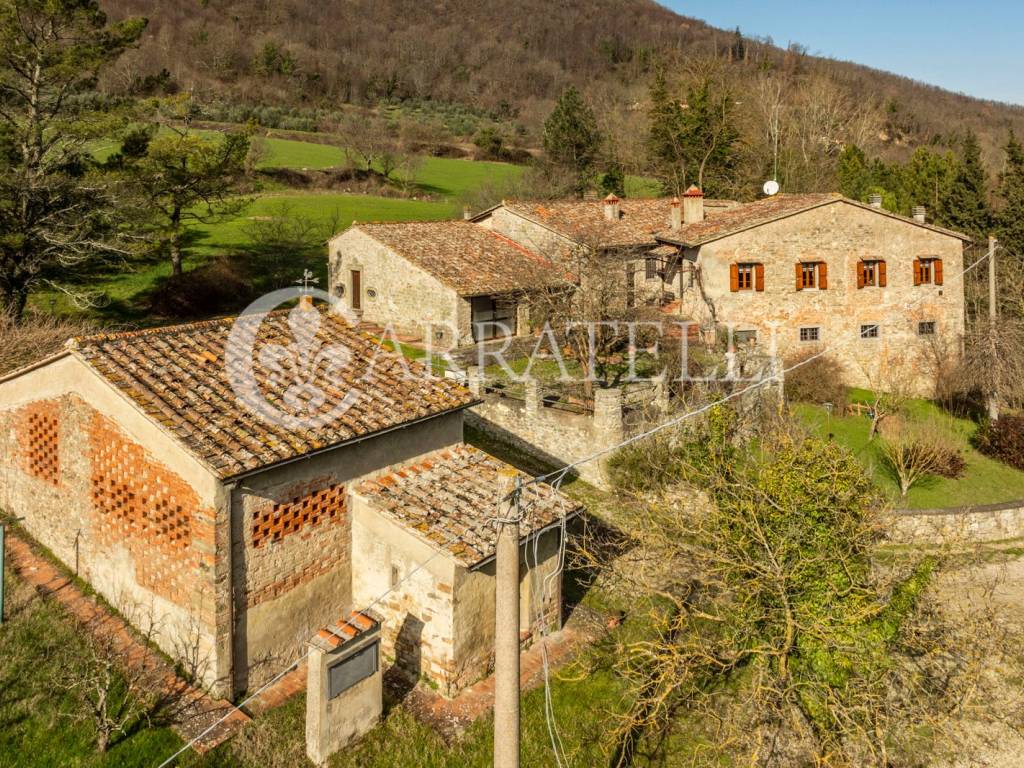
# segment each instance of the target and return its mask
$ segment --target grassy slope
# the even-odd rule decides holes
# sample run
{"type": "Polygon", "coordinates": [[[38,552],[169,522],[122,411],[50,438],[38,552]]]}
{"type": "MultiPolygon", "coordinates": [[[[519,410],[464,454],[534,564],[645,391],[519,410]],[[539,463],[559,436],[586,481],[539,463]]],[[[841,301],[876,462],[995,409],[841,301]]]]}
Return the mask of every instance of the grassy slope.
{"type": "MultiPolygon", "coordinates": [[[[981,454],[971,446],[969,441],[978,427],[973,421],[949,416],[934,404],[919,400],[909,405],[911,417],[920,419],[939,418],[946,426],[951,444],[960,449],[967,463],[967,473],[960,479],[930,478],[921,485],[911,489],[905,502],[900,499],[897,483],[883,467],[877,442],[868,442],[870,421],[866,416],[828,416],[823,408],[807,405],[795,405],[796,413],[820,435],[831,434],[837,442],[849,449],[870,472],[879,488],[897,505],[917,509],[992,503],[1024,498],[1024,473],[981,454]]],[[[853,398],[863,400],[866,393],[854,391],[853,398]]]]}

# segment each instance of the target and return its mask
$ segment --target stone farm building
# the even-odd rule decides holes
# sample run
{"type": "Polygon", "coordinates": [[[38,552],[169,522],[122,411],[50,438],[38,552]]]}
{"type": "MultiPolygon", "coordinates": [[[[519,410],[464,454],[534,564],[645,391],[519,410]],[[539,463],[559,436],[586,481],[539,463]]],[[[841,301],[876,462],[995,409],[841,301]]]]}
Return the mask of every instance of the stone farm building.
{"type": "MultiPolygon", "coordinates": [[[[908,360],[915,388],[928,392],[931,364],[941,355],[957,355],[964,324],[963,261],[964,236],[927,223],[922,208],[911,219],[886,211],[878,203],[863,204],[836,194],[782,194],[745,204],[707,199],[693,186],[681,199],[622,200],[610,195],[604,200],[506,201],[471,218],[472,224],[535,256],[533,263],[558,260],[571,248],[598,248],[622,257],[622,279],[633,302],[662,307],[666,321],[698,323],[706,339],[730,327],[740,342],[777,350],[783,356],[801,355],[826,345],[842,365],[850,385],[884,386],[892,359],[908,360]]],[[[369,274],[380,263],[390,270],[396,263],[362,235],[345,233],[332,240],[331,263],[356,262],[369,274]]],[[[422,305],[379,291],[373,300],[391,306],[400,302],[408,324],[438,317],[428,298],[422,305]]],[[[472,272],[476,257],[456,246],[435,251],[449,272],[472,272]]],[[[517,288],[522,296],[538,286],[531,271],[523,270],[501,286],[511,295],[517,288]]],[[[353,301],[351,287],[335,269],[331,289],[353,301]]],[[[445,230],[467,232],[468,223],[432,222],[432,237],[445,230]]],[[[400,269],[409,275],[420,271],[416,259],[406,258],[400,269]]],[[[379,228],[393,227],[414,236],[410,225],[374,225],[379,228]]],[[[528,332],[521,317],[515,332],[528,332]]],[[[460,343],[469,335],[460,331],[460,343]]]]}
{"type": "MultiPolygon", "coordinates": [[[[253,687],[300,656],[313,632],[393,589],[373,610],[383,619],[383,647],[410,676],[425,675],[448,693],[486,674],[493,642],[494,517],[508,465],[462,442],[463,411],[477,399],[458,383],[430,376],[338,318],[307,306],[242,320],[252,330],[254,375],[268,402],[279,403],[289,396],[289,379],[264,368],[262,350],[291,341],[297,312],[315,327],[314,343],[323,349],[345,348],[336,371],[317,370],[315,382],[327,396],[319,413],[341,414],[304,427],[267,421],[236,398],[229,376],[246,363],[227,342],[236,323],[230,319],[76,339],[58,354],[0,379],[0,508],[22,518],[25,529],[131,619],[144,612],[159,625],[159,645],[173,655],[183,644],[197,642],[207,663],[205,682],[227,697],[253,687]],[[336,381],[354,382],[355,400],[344,399],[336,381]]],[[[557,569],[562,520],[579,510],[547,485],[530,485],[523,541],[536,540],[522,574],[527,588],[557,569]]],[[[560,587],[554,587],[545,605],[533,605],[537,589],[523,589],[523,629],[530,631],[542,617],[558,625],[560,587]]]]}
{"type": "Polygon", "coordinates": [[[397,333],[432,339],[436,347],[467,344],[511,333],[515,335],[528,332],[528,309],[521,299],[526,290],[557,283],[550,260],[502,235],[462,221],[355,224],[329,242],[329,280],[332,293],[344,299],[350,311],[368,324],[389,328],[397,333]]]}

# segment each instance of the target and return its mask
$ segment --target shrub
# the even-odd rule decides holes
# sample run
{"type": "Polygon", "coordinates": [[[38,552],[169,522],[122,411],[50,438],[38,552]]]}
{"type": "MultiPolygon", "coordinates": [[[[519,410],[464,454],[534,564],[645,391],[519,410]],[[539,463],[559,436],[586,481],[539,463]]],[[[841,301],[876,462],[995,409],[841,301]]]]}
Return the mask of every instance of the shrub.
{"type": "Polygon", "coordinates": [[[96,331],[95,326],[86,320],[58,317],[41,313],[28,312],[20,324],[16,324],[4,316],[0,314],[0,375],[32,363],[60,350],[70,337],[87,335],[96,331]]]}
{"type": "Polygon", "coordinates": [[[819,404],[831,403],[841,413],[847,401],[847,387],[842,382],[842,366],[836,359],[827,355],[816,357],[817,352],[811,351],[803,354],[789,357],[784,362],[785,370],[785,394],[789,402],[801,402],[819,404]]]}
{"type": "Polygon", "coordinates": [[[950,444],[950,435],[943,425],[933,420],[915,423],[900,419],[893,419],[885,422],[882,431],[884,437],[880,449],[883,464],[900,487],[901,496],[905,498],[910,489],[932,476],[956,478],[966,470],[966,463],[958,450],[950,444]]]}
{"type": "Polygon", "coordinates": [[[1024,416],[1004,415],[994,421],[986,422],[978,432],[974,442],[979,451],[1018,469],[1024,470],[1024,416]]]}

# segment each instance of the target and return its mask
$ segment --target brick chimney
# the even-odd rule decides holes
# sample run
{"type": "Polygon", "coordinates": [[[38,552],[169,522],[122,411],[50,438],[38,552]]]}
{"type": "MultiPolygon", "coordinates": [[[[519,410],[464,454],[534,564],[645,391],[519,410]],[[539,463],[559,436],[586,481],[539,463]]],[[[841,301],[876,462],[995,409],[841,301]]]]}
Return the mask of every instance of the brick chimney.
{"type": "Polygon", "coordinates": [[[300,294],[298,302],[298,307],[303,310],[310,310],[314,309],[314,304],[312,295],[307,294],[300,294]]]}
{"type": "Polygon", "coordinates": [[[620,199],[611,192],[603,201],[604,218],[608,221],[618,221],[620,217],[620,199]]]}
{"type": "Polygon", "coordinates": [[[670,215],[670,228],[673,230],[678,230],[681,228],[683,219],[682,206],[681,202],[678,197],[674,197],[671,204],[670,215]]]}
{"type": "Polygon", "coordinates": [[[463,219],[468,221],[472,219],[473,215],[472,210],[468,205],[463,207],[463,219]]]}
{"type": "Polygon", "coordinates": [[[926,219],[927,211],[926,207],[918,205],[913,207],[912,212],[914,220],[920,223],[926,223],[926,219]]]}
{"type": "Polygon", "coordinates": [[[881,208],[883,200],[882,195],[877,193],[871,193],[868,198],[869,205],[874,208],[881,208]]]}
{"type": "Polygon", "coordinates": [[[704,221],[704,196],[702,191],[695,185],[691,185],[684,193],[683,198],[683,224],[689,224],[698,223],[704,221]]]}

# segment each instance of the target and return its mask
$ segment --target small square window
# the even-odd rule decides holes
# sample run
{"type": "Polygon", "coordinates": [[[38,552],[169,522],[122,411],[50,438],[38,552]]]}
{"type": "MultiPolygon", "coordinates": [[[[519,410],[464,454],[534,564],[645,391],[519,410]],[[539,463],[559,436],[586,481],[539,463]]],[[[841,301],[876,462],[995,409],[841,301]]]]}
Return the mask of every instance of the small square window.
{"type": "Polygon", "coordinates": [[[757,330],[739,330],[734,332],[734,339],[736,346],[745,346],[757,342],[757,330]]]}
{"type": "Polygon", "coordinates": [[[866,339],[870,339],[879,338],[880,334],[880,326],[877,324],[864,324],[860,326],[860,337],[866,339]]]}
{"type": "Polygon", "coordinates": [[[799,337],[801,342],[815,342],[820,340],[820,327],[801,327],[799,330],[799,337]]]}
{"type": "Polygon", "coordinates": [[[935,321],[922,321],[918,323],[918,334],[923,336],[930,335],[934,335],[936,331],[936,325],[935,321]]]}

